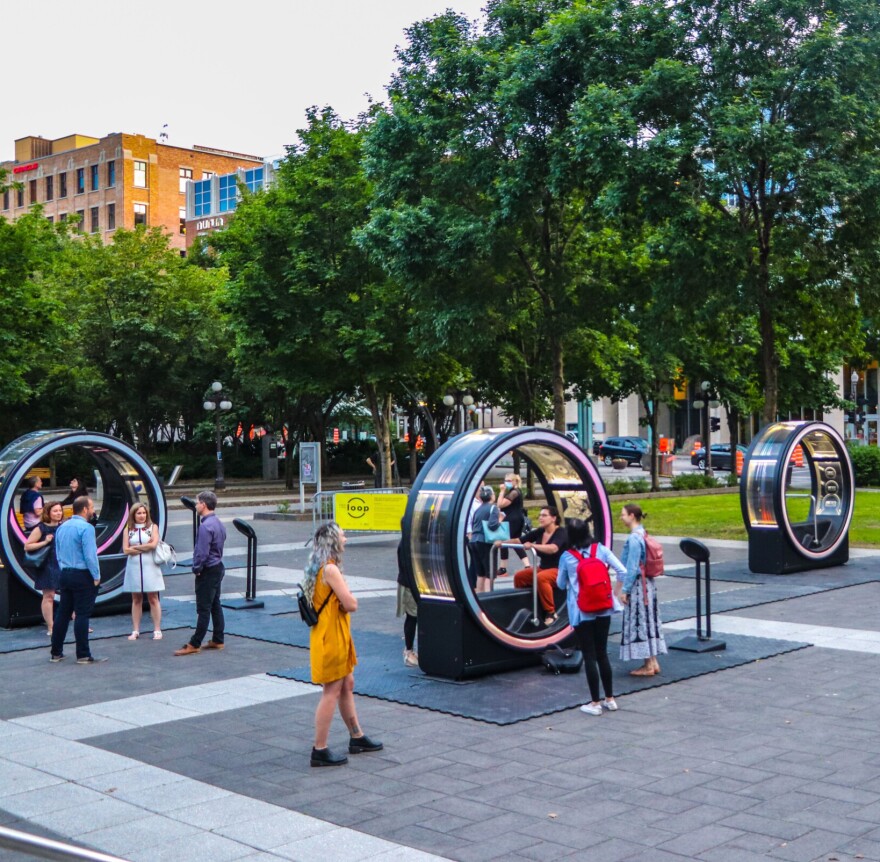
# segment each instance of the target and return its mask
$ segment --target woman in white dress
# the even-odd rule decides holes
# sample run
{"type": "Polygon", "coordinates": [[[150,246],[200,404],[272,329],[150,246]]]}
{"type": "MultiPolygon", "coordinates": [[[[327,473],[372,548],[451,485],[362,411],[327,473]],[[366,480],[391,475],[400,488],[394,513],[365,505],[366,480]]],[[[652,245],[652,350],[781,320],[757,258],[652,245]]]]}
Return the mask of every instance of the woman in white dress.
{"type": "Polygon", "coordinates": [[[128,557],[124,579],[123,592],[132,592],[132,632],[127,639],[134,640],[139,639],[139,628],[142,614],[143,596],[146,592],[149,603],[151,616],[154,627],[153,638],[157,640],[162,639],[159,593],[165,589],[164,581],[161,570],[154,560],[153,553],[161,538],[158,525],[153,524],[149,510],[145,504],[137,503],[131,508],[126,529],[123,534],[123,551],[128,557]]]}

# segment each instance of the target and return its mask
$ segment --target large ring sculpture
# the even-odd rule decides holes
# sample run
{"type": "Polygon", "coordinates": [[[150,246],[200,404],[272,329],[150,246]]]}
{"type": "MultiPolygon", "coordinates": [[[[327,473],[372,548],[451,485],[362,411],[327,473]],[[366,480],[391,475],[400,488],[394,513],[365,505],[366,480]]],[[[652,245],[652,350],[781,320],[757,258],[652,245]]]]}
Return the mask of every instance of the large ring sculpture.
{"type": "Polygon", "coordinates": [[[563,613],[557,625],[526,634],[509,629],[486,610],[487,596],[478,596],[470,586],[466,573],[466,533],[469,511],[481,481],[501,457],[514,450],[532,467],[549,504],[557,507],[563,519],[577,517],[589,521],[596,540],[611,547],[613,530],[608,499],[598,470],[582,450],[567,437],[554,431],[528,427],[513,429],[481,429],[456,436],[435,453],[422,469],[410,494],[403,525],[404,563],[410,565],[420,601],[420,657],[427,656],[423,609],[444,604],[464,608],[472,623],[502,650],[534,654],[572,635],[563,613]]]}
{"type": "Polygon", "coordinates": [[[765,427],[753,441],[744,460],[741,494],[742,515],[749,535],[749,565],[753,572],[779,574],[843,564],[848,560],[848,532],[853,513],[855,484],[853,468],[843,438],[832,426],[818,422],[778,422],[765,427]],[[809,488],[790,487],[791,465],[801,454],[809,475],[809,488]],[[793,519],[789,507],[802,511],[793,519]]]}
{"type": "Polygon", "coordinates": [[[146,502],[163,536],[166,525],[166,507],[163,489],[151,466],[135,449],[118,439],[101,433],[63,429],[33,432],[17,439],[0,452],[0,556],[3,564],[0,603],[0,626],[39,620],[38,606],[26,598],[28,591],[36,599],[39,595],[24,564],[24,544],[26,537],[15,516],[15,504],[22,482],[30,470],[60,450],[76,449],[87,454],[93,463],[99,485],[95,501],[97,519],[96,532],[101,578],[97,604],[110,603],[121,594],[126,559],[122,552],[122,535],[131,505],[137,502],[146,502]]]}

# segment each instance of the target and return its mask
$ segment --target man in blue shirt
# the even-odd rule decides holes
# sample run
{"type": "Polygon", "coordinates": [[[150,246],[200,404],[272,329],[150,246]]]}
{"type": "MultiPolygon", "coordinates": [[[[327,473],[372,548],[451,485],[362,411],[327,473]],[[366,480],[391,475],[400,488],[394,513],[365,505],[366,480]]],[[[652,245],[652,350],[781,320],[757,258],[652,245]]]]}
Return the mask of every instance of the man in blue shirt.
{"type": "Polygon", "coordinates": [[[96,658],[91,655],[88,636],[90,617],[100,585],[100,575],[95,530],[90,521],[94,514],[94,503],[87,495],[75,499],[73,503],[73,517],[58,528],[54,538],[56,554],[61,571],[60,586],[60,600],[53,626],[50,661],[59,662],[64,658],[63,647],[71,618],[75,612],[74,628],[77,664],[90,664],[104,662],[107,658],[96,658]]]}
{"type": "Polygon", "coordinates": [[[217,498],[213,492],[204,491],[198,494],[195,512],[201,517],[193,555],[193,571],[195,575],[195,589],[197,613],[197,623],[195,631],[189,642],[174,652],[175,657],[200,653],[202,642],[207,632],[209,618],[212,624],[212,639],[205,645],[205,649],[222,650],[224,646],[224,617],[220,601],[221,585],[225,570],[222,560],[227,531],[215,513],[217,498]]]}

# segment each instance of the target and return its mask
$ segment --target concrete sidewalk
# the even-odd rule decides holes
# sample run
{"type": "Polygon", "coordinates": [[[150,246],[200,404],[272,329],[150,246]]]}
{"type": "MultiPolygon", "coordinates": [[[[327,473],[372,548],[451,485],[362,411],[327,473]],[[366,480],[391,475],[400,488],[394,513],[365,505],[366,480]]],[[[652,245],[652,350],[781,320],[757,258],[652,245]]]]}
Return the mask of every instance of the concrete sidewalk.
{"type": "MultiPolygon", "coordinates": [[[[880,697],[876,655],[880,641],[880,584],[874,582],[715,616],[714,629],[822,644],[798,652],[621,697],[620,712],[594,717],[573,710],[502,727],[369,698],[357,698],[364,730],[386,743],[381,753],[355,756],[339,769],[309,769],[316,687],[265,675],[272,668],[308,666],[307,650],[241,637],[228,638],[226,651],[181,658],[171,656],[188,631],[169,631],[163,641],[117,637],[94,641],[94,653],[111,659],[103,665],[48,664],[48,647],[0,656],[0,824],[70,840],[133,860],[430,860],[703,860],[707,862],[766,860],[880,860],[880,736],[876,731],[880,697]]],[[[353,575],[350,582],[362,599],[353,631],[399,632],[392,577],[353,575]]],[[[352,545],[346,560],[349,572],[392,570],[394,549],[352,545]],[[369,554],[388,560],[362,569],[359,556],[369,554]]],[[[260,574],[266,593],[290,594],[299,572],[276,565],[260,574]]],[[[659,584],[661,600],[687,596],[690,580],[670,577],[659,584]]],[[[347,738],[337,717],[330,744],[339,749],[347,738]]],[[[191,585],[179,583],[176,598],[183,599],[191,585]]]]}

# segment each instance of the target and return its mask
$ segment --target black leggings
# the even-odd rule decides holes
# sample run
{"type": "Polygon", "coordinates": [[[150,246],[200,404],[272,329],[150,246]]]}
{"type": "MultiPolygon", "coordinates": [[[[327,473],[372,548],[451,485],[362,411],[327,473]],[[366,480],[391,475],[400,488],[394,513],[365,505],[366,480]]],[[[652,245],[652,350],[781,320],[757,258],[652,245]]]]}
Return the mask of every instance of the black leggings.
{"type": "Polygon", "coordinates": [[[598,617],[594,620],[581,622],[575,629],[576,634],[584,657],[584,665],[592,703],[600,700],[599,692],[600,677],[606,698],[613,698],[612,677],[612,671],[607,651],[607,642],[610,626],[611,616],[598,617]]]}
{"type": "Polygon", "coordinates": [[[411,651],[414,646],[417,624],[417,617],[406,614],[404,621],[404,632],[405,648],[411,651]]]}

